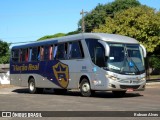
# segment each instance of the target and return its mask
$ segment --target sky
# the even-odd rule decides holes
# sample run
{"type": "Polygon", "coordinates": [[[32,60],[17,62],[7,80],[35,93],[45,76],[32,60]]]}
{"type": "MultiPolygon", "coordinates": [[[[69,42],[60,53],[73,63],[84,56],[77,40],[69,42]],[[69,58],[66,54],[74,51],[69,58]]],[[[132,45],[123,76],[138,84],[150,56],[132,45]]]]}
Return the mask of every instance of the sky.
{"type": "MultiPolygon", "coordinates": [[[[114,0],[0,0],[0,39],[6,42],[11,43],[34,41],[46,35],[52,35],[56,33],[67,33],[76,30],[78,27],[78,21],[79,21],[81,17],[80,13],[82,9],[89,12],[90,11],[95,8],[98,4],[98,3],[105,4],[109,2],[112,2],[114,0]]],[[[157,9],[158,10],[160,10],[160,0],[139,0],[140,3],[157,9]]]]}

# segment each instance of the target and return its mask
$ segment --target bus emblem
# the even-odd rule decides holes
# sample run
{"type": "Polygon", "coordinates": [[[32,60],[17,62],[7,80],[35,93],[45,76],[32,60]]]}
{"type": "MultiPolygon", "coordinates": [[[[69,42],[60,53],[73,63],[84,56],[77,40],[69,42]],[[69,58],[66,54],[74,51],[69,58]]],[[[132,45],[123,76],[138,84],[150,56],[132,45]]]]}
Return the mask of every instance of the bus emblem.
{"type": "Polygon", "coordinates": [[[56,79],[62,88],[67,88],[69,81],[69,69],[68,65],[65,64],[61,62],[58,62],[56,65],[52,66],[54,75],[55,75],[56,79]]]}

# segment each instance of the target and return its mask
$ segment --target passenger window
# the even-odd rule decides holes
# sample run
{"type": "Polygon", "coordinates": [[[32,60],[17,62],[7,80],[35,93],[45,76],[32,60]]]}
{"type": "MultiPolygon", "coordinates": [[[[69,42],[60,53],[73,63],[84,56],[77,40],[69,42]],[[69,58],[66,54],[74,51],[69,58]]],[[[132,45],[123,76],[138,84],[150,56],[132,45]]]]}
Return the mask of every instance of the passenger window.
{"type": "Polygon", "coordinates": [[[91,59],[93,63],[100,67],[104,67],[105,65],[105,50],[103,46],[104,45],[102,45],[97,41],[99,40],[87,39],[86,40],[87,45],[90,55],[91,59]]]}
{"type": "Polygon", "coordinates": [[[56,44],[53,50],[53,59],[56,59],[57,48],[58,48],[56,44]]]}
{"type": "Polygon", "coordinates": [[[26,48],[27,49],[22,49],[21,52],[21,62],[27,62],[28,60],[28,49],[26,48]]]}
{"type": "Polygon", "coordinates": [[[100,67],[104,67],[105,65],[105,55],[103,46],[101,44],[97,44],[97,47],[95,49],[95,64],[99,66],[100,67]]]}
{"type": "Polygon", "coordinates": [[[33,47],[35,48],[32,48],[31,61],[35,61],[40,60],[40,56],[38,52],[38,48],[37,47],[33,47]]]}
{"type": "Polygon", "coordinates": [[[59,44],[57,45],[57,49],[56,52],[57,50],[56,54],[55,59],[67,59],[67,43],[63,44],[65,43],[61,44],[59,44]]]}
{"type": "Polygon", "coordinates": [[[29,51],[29,63],[31,61],[32,55],[32,48],[30,48],[29,51]]]}
{"type": "Polygon", "coordinates": [[[44,58],[44,47],[40,47],[40,60],[42,60],[43,62],[44,58]]]}
{"type": "Polygon", "coordinates": [[[12,61],[14,62],[18,62],[19,60],[19,49],[15,50],[12,50],[12,61]]]}
{"type": "MultiPolygon", "coordinates": [[[[52,50],[53,52],[53,46],[44,46],[44,60],[52,60],[53,55],[52,50]]],[[[43,53],[43,50],[42,51],[43,53]]],[[[43,56],[43,55],[42,54],[42,56],[43,56]]],[[[41,58],[41,60],[42,60],[42,59],[41,58]]]]}
{"type": "Polygon", "coordinates": [[[44,60],[49,60],[49,46],[44,46],[44,60]]]}
{"type": "Polygon", "coordinates": [[[50,46],[49,47],[49,60],[52,60],[53,56],[53,52],[52,54],[53,49],[53,45],[52,45],[50,46]]]}
{"type": "Polygon", "coordinates": [[[79,44],[79,42],[72,42],[71,44],[70,42],[69,50],[70,48],[69,52],[70,50],[69,58],[73,59],[82,58],[82,55],[81,50],[79,44]]]}

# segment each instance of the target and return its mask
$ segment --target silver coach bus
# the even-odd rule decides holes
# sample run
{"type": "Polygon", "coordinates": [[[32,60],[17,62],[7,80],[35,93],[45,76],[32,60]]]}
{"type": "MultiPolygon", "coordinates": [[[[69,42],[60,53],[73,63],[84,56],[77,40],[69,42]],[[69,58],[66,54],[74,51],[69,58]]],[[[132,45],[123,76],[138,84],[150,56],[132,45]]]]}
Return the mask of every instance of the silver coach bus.
{"type": "Polygon", "coordinates": [[[145,70],[144,59],[146,56],[146,51],[143,45],[139,44],[138,41],[132,38],[125,36],[113,34],[97,33],[82,33],[80,34],[74,35],[51,39],[43,41],[38,41],[33,43],[17,46],[12,47],[11,54],[10,64],[11,84],[19,86],[28,86],[30,93],[41,93],[44,88],[53,88],[56,93],[63,93],[71,89],[79,89],[82,96],[89,96],[93,95],[95,91],[112,91],[115,95],[120,96],[125,95],[126,91],[135,91],[144,90],[146,82],[145,75],[145,70]]]}

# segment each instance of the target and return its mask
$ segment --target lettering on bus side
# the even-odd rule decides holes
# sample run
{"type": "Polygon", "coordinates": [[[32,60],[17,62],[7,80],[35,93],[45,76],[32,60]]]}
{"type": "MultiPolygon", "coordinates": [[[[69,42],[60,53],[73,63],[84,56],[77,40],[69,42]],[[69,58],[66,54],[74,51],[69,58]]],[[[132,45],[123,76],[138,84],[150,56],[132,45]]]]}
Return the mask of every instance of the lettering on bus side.
{"type": "Polygon", "coordinates": [[[13,71],[28,71],[29,70],[34,71],[39,70],[39,63],[35,65],[31,64],[25,65],[26,64],[20,65],[12,65],[13,67],[13,71]]]}
{"type": "Polygon", "coordinates": [[[39,63],[36,65],[29,64],[28,66],[28,70],[39,70],[39,63]]]}

